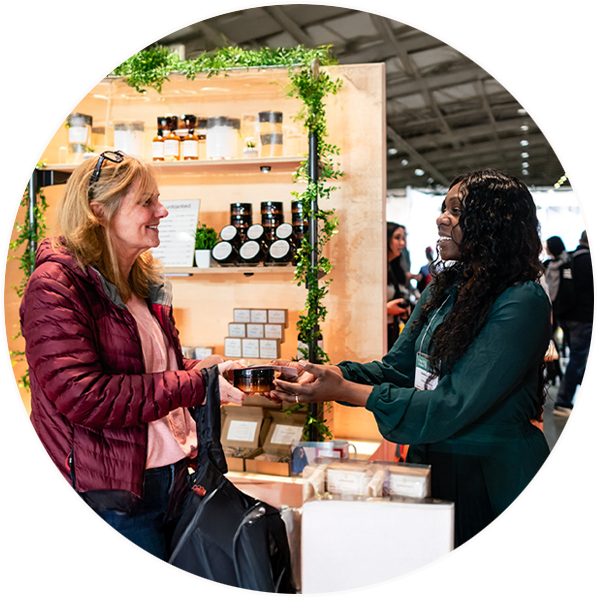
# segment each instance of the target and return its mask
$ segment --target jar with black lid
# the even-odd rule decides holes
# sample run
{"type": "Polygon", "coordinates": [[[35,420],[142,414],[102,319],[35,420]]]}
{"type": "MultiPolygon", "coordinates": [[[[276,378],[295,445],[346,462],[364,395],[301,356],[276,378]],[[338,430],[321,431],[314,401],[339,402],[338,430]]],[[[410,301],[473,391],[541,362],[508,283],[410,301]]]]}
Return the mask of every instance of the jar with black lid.
{"type": "Polygon", "coordinates": [[[263,249],[266,249],[270,240],[267,239],[267,234],[263,225],[257,223],[252,225],[247,229],[246,234],[246,239],[248,240],[255,241],[259,243],[263,249]]]}
{"type": "Polygon", "coordinates": [[[270,215],[279,215],[283,216],[283,202],[273,201],[262,201],[261,204],[261,216],[270,215]]]}
{"type": "Polygon", "coordinates": [[[212,248],[212,256],[217,263],[222,266],[233,266],[237,263],[238,257],[238,252],[229,241],[220,241],[212,248]]]}
{"type": "Polygon", "coordinates": [[[238,263],[241,265],[256,266],[264,259],[265,255],[264,249],[262,247],[256,240],[246,240],[239,249],[239,258],[238,263]]]}
{"type": "Polygon", "coordinates": [[[252,216],[252,203],[241,203],[230,203],[230,215],[241,215],[252,216]]]}
{"type": "Polygon", "coordinates": [[[277,239],[283,239],[292,242],[294,234],[293,226],[289,223],[285,222],[276,227],[275,234],[277,239]]]}
{"type": "Polygon", "coordinates": [[[245,229],[240,228],[230,224],[223,227],[220,232],[220,237],[222,241],[229,242],[236,249],[240,247],[244,240],[245,236],[245,229]]]}
{"type": "Polygon", "coordinates": [[[295,251],[292,245],[288,240],[278,239],[269,246],[268,256],[265,260],[265,265],[282,266],[288,265],[294,257],[295,251]]]}

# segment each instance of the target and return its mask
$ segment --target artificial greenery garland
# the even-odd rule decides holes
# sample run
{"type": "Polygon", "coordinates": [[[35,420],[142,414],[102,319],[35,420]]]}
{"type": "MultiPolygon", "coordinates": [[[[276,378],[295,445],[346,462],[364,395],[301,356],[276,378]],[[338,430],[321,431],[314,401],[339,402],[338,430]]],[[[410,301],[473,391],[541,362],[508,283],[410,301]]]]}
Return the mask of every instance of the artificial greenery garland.
{"type": "MultiPolygon", "coordinates": [[[[128,84],[141,94],[149,87],[161,92],[162,86],[171,73],[181,73],[191,80],[199,73],[206,73],[211,77],[229,69],[274,66],[288,68],[291,82],[289,95],[301,99],[303,107],[298,119],[303,120],[306,129],[317,136],[317,161],[320,169],[317,181],[310,180],[307,161],[303,161],[294,175],[294,181],[307,183],[305,192],[291,192],[303,204],[303,212],[318,221],[317,264],[311,265],[312,248],[308,239],[304,239],[297,253],[297,265],[294,278],[298,285],[306,285],[309,291],[305,306],[297,323],[299,339],[307,344],[314,343],[318,363],[329,362],[329,357],[316,343],[327,313],[323,300],[327,294],[331,279],[318,279],[331,273],[332,264],[323,254],[323,249],[336,231],[337,221],[333,210],[312,210],[312,201],[317,198],[327,200],[336,188],[326,182],[344,177],[335,158],[341,152],[337,146],[327,143],[324,97],[330,94],[336,94],[341,86],[341,80],[333,81],[328,75],[314,68],[315,64],[325,66],[337,63],[328,46],[309,49],[305,47],[250,50],[235,48],[223,48],[211,53],[204,53],[194,60],[183,60],[167,48],[158,46],[139,52],[117,68],[111,75],[124,78],[128,84]]],[[[64,106],[63,99],[71,85],[97,78],[128,52],[100,52],[89,49],[87,52],[75,52],[70,63],[56,56],[49,59],[47,65],[38,67],[38,112],[37,133],[49,134],[48,120],[64,106]]],[[[16,225],[18,236],[9,246],[14,251],[25,242],[27,247],[21,258],[21,268],[26,276],[16,290],[22,296],[35,259],[29,249],[29,241],[40,241],[46,234],[44,215],[47,205],[41,193],[41,200],[36,207],[37,232],[32,230],[28,222],[16,225]]],[[[4,151],[15,162],[29,169],[28,142],[27,138],[21,142],[10,144],[4,151]]],[[[322,420],[308,416],[307,426],[316,426],[320,437],[332,437],[322,420]]],[[[17,197],[24,180],[24,175],[16,177],[11,187],[17,197]]],[[[25,125],[21,124],[10,128],[10,132],[25,125]]],[[[21,384],[28,386],[26,375],[21,384]]],[[[25,194],[22,204],[26,206],[25,194]]]]}

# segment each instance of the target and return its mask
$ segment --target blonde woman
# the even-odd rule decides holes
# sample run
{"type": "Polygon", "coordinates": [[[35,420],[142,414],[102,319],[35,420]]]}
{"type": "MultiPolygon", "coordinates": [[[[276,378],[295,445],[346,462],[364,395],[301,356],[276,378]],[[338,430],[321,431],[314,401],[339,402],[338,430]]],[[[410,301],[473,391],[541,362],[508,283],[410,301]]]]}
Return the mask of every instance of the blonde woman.
{"type": "Polygon", "coordinates": [[[170,531],[170,500],[186,483],[186,476],[197,449],[196,426],[188,409],[203,403],[210,378],[217,378],[222,401],[241,403],[245,395],[227,382],[222,373],[235,364],[216,356],[200,361],[184,359],[173,317],[171,287],[148,250],[159,245],[158,222],[168,214],[159,199],[159,191],[150,166],[120,152],[106,152],[77,166],[69,180],[56,214],[61,236],[41,242],[36,255],[36,266],[23,298],[20,313],[31,383],[31,422],[58,469],[87,503],[124,536],[156,556],[166,560],[170,531]]]}

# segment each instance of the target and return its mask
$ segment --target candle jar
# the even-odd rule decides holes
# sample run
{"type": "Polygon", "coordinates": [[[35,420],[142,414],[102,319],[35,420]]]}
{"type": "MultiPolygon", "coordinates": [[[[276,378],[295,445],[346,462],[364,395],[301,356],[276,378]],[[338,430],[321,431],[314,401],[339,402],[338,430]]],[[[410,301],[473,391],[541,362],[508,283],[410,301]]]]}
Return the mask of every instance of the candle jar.
{"type": "Polygon", "coordinates": [[[236,153],[236,148],[234,145],[234,135],[232,131],[233,125],[230,119],[224,116],[216,116],[207,119],[206,141],[207,155],[207,159],[220,159],[233,158],[236,153]]]}
{"type": "Polygon", "coordinates": [[[233,369],[233,386],[248,394],[259,394],[271,391],[274,387],[274,368],[269,366],[261,366],[261,367],[238,369],[233,369]]]}
{"type": "Polygon", "coordinates": [[[280,266],[285,266],[289,264],[294,256],[295,251],[292,245],[288,240],[278,239],[272,243],[269,247],[267,260],[265,258],[265,265],[280,266]]]}
{"type": "Polygon", "coordinates": [[[229,242],[234,248],[238,249],[244,241],[245,235],[245,231],[243,231],[238,227],[230,224],[223,227],[220,232],[220,237],[222,241],[229,242]]]}
{"type": "Polygon", "coordinates": [[[262,224],[252,224],[248,229],[246,233],[246,237],[248,240],[257,241],[265,250],[268,246],[268,242],[266,230],[262,224]]]}
{"type": "Polygon", "coordinates": [[[238,257],[238,252],[232,245],[232,244],[226,241],[219,241],[213,248],[211,252],[213,258],[220,266],[233,266],[237,263],[238,257]]]}
{"type": "Polygon", "coordinates": [[[261,245],[256,240],[246,240],[241,246],[239,250],[239,258],[238,263],[242,265],[257,266],[265,258],[265,253],[261,245]]]}
{"type": "Polygon", "coordinates": [[[238,118],[230,118],[227,123],[230,129],[231,140],[230,144],[232,155],[231,153],[230,158],[237,158],[243,156],[243,147],[244,149],[243,139],[241,133],[241,120],[238,118]]]}
{"type": "Polygon", "coordinates": [[[82,162],[86,153],[91,143],[91,136],[93,119],[92,116],[79,113],[72,113],[67,117],[68,141],[67,163],[72,164],[78,164],[82,162]]]}
{"type": "Polygon", "coordinates": [[[275,201],[262,201],[261,204],[261,216],[269,216],[274,215],[283,216],[283,203],[275,201]]]}
{"type": "Polygon", "coordinates": [[[123,151],[126,154],[143,159],[144,137],[144,121],[118,121],[114,123],[114,149],[123,151]]]}
{"type": "Polygon", "coordinates": [[[269,134],[260,134],[260,154],[261,158],[272,157],[278,157],[283,156],[283,133],[273,133],[269,134]]]}
{"type": "Polygon", "coordinates": [[[259,133],[262,137],[263,134],[283,134],[283,129],[282,125],[283,115],[281,112],[273,111],[264,111],[258,113],[259,119],[259,133]]]}
{"type": "Polygon", "coordinates": [[[198,160],[207,160],[207,144],[206,140],[207,132],[207,118],[199,118],[197,121],[196,134],[198,138],[198,160]]]}
{"type": "Polygon", "coordinates": [[[230,216],[245,216],[251,219],[252,213],[252,203],[230,203],[230,216]]]}

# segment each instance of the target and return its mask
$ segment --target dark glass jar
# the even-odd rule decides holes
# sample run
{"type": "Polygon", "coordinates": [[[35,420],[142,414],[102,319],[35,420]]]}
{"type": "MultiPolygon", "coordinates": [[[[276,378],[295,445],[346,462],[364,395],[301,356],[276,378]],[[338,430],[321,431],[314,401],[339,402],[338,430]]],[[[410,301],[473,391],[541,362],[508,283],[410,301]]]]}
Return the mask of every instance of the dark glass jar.
{"type": "Polygon", "coordinates": [[[256,266],[262,262],[265,256],[265,252],[261,244],[254,240],[248,240],[243,243],[239,249],[239,254],[238,263],[241,265],[256,266]]]}
{"type": "Polygon", "coordinates": [[[264,227],[260,224],[252,224],[248,229],[246,233],[246,239],[249,240],[258,242],[265,250],[268,245],[267,235],[264,227]]]}
{"type": "Polygon", "coordinates": [[[278,239],[269,246],[268,256],[265,260],[265,265],[278,266],[286,266],[292,261],[295,252],[291,243],[286,240],[278,239]]]}
{"type": "Polygon", "coordinates": [[[220,232],[220,237],[222,241],[229,242],[234,248],[238,249],[244,241],[243,237],[246,233],[239,230],[241,229],[230,224],[222,228],[220,232]]]}
{"type": "Polygon", "coordinates": [[[230,203],[230,216],[242,216],[249,217],[251,222],[252,214],[252,203],[230,203]]]}
{"type": "Polygon", "coordinates": [[[276,227],[275,234],[277,239],[283,239],[289,241],[290,243],[293,242],[294,233],[293,226],[289,223],[285,223],[285,222],[276,227]]]}
{"type": "Polygon", "coordinates": [[[230,224],[237,228],[241,232],[243,239],[246,239],[243,237],[246,233],[248,228],[252,225],[252,221],[251,216],[247,215],[231,215],[230,220],[230,224]]]}
{"type": "Polygon", "coordinates": [[[214,260],[221,266],[233,266],[237,263],[238,257],[238,252],[229,241],[219,241],[213,248],[211,253],[214,260]]]}
{"type": "Polygon", "coordinates": [[[271,391],[274,387],[274,368],[267,366],[254,368],[238,369],[233,369],[233,386],[248,394],[258,394],[271,391]]]}
{"type": "Polygon", "coordinates": [[[262,201],[261,204],[261,215],[265,216],[266,215],[283,215],[283,203],[275,201],[262,201]]]}

